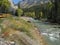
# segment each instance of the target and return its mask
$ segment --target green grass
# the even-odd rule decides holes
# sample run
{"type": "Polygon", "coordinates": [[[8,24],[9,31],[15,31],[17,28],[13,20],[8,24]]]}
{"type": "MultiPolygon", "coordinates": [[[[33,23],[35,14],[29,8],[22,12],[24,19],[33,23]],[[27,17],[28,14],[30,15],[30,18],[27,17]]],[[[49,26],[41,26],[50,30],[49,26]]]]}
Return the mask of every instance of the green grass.
{"type": "Polygon", "coordinates": [[[3,19],[0,18],[0,23],[2,23],[3,19]]]}

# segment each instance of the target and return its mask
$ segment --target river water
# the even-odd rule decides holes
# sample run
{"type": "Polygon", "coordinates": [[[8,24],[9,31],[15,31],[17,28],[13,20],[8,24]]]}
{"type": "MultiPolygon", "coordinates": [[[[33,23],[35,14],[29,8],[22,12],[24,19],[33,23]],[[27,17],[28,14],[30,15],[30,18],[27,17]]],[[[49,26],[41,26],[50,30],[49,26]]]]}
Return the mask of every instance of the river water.
{"type": "Polygon", "coordinates": [[[37,20],[32,19],[30,20],[34,25],[35,26],[39,29],[41,33],[44,37],[45,41],[49,44],[47,45],[60,45],[60,25],[54,25],[47,23],[49,22],[44,22],[37,20]]]}

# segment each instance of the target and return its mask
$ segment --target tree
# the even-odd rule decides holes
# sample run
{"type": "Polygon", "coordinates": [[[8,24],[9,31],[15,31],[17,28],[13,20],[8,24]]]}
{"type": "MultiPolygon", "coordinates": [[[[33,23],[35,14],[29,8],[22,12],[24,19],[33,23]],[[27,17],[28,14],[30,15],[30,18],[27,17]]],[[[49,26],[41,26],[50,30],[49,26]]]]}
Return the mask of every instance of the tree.
{"type": "Polygon", "coordinates": [[[37,19],[40,19],[40,15],[41,9],[40,5],[37,5],[30,8],[30,10],[34,12],[35,12],[35,16],[33,16],[37,19]]]}
{"type": "Polygon", "coordinates": [[[10,2],[7,0],[0,0],[0,9],[2,13],[7,13],[9,10],[10,6],[10,2]]]}
{"type": "Polygon", "coordinates": [[[54,6],[55,8],[53,1],[52,3],[51,1],[47,3],[46,8],[47,11],[46,12],[47,16],[46,14],[48,21],[51,21],[51,23],[54,19],[54,9],[55,11],[54,6]]]}
{"type": "Polygon", "coordinates": [[[17,16],[21,16],[23,14],[23,10],[19,8],[16,10],[15,16],[16,15],[17,16]]]}
{"type": "Polygon", "coordinates": [[[54,2],[54,6],[53,11],[54,12],[53,15],[53,20],[52,18],[53,22],[57,22],[57,19],[56,21],[58,14],[58,2],[57,1],[59,0],[55,0],[54,2]]]}
{"type": "Polygon", "coordinates": [[[56,20],[59,24],[60,22],[60,0],[55,0],[56,12],[57,15],[55,16],[57,17],[56,20]]]}

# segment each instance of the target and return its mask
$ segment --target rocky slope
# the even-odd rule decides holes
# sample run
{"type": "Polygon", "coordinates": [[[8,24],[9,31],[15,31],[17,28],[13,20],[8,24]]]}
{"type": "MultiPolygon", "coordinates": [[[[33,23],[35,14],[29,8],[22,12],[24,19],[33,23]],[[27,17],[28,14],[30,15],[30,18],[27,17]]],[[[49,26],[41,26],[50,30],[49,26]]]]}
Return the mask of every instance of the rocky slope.
{"type": "Polygon", "coordinates": [[[33,6],[40,5],[42,3],[46,3],[50,1],[48,0],[24,0],[20,2],[19,3],[21,8],[29,8],[33,6]]]}

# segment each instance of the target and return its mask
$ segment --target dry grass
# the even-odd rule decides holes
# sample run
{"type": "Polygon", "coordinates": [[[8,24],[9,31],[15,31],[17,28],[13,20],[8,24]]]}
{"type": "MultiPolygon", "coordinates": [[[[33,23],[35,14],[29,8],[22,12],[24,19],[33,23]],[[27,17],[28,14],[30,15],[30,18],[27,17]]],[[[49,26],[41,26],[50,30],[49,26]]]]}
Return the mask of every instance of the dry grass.
{"type": "Polygon", "coordinates": [[[34,27],[29,23],[23,20],[18,17],[15,17],[17,18],[10,16],[12,17],[3,18],[5,19],[0,19],[2,22],[0,23],[2,28],[2,33],[6,32],[4,31],[9,31],[10,29],[9,28],[20,31],[25,33],[29,36],[33,36],[32,35],[30,32],[30,29],[31,31],[34,27]]]}
{"type": "MultiPolygon", "coordinates": [[[[43,37],[39,34],[38,29],[36,30],[34,26],[31,24],[22,19],[21,19],[18,17],[12,17],[12,16],[2,19],[0,19],[1,22],[0,23],[1,24],[0,27],[2,31],[1,32],[2,34],[6,34],[2,36],[7,37],[5,38],[10,40],[11,39],[17,39],[12,37],[14,36],[10,37],[10,36],[14,34],[16,34],[16,35],[21,32],[22,32],[28,36],[32,39],[34,38],[36,40],[42,45],[46,45],[46,43],[44,41],[43,37]]],[[[18,39],[20,39],[19,36],[18,34],[17,40],[18,39]]],[[[20,41],[21,41],[22,40],[20,40],[20,41]]]]}

